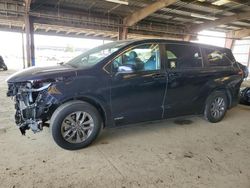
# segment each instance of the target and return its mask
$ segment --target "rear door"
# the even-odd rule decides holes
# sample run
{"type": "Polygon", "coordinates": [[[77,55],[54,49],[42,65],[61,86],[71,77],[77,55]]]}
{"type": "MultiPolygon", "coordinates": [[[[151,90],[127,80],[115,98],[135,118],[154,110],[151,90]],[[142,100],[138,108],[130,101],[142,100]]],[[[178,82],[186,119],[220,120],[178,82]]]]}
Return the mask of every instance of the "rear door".
{"type": "Polygon", "coordinates": [[[165,109],[165,117],[174,117],[174,116],[191,114],[200,112],[202,107],[203,103],[202,99],[204,94],[203,89],[207,81],[207,74],[203,70],[203,63],[202,54],[199,46],[195,45],[181,44],[167,43],[165,46],[166,63],[168,79],[167,89],[167,93],[164,105],[165,109]]]}

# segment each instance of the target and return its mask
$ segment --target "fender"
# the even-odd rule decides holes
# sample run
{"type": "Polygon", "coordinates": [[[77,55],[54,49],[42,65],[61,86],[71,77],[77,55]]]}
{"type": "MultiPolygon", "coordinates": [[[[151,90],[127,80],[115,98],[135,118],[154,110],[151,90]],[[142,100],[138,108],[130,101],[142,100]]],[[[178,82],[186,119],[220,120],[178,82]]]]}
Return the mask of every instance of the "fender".
{"type": "Polygon", "coordinates": [[[215,80],[213,80],[208,83],[203,87],[208,88],[210,88],[208,93],[207,91],[205,97],[206,95],[205,102],[206,100],[212,92],[217,91],[224,91],[227,97],[228,101],[228,108],[230,108],[234,106],[238,103],[238,95],[239,91],[234,89],[240,86],[237,85],[241,83],[235,81],[235,78],[234,80],[230,79],[226,79],[223,77],[215,80]]]}
{"type": "Polygon", "coordinates": [[[114,121],[112,121],[112,116],[111,111],[110,102],[105,101],[103,98],[104,97],[94,95],[92,94],[86,94],[82,95],[75,95],[78,97],[71,97],[63,98],[60,102],[55,109],[59,107],[62,104],[69,101],[74,100],[80,100],[85,101],[91,104],[96,107],[98,111],[99,111],[101,115],[104,120],[104,127],[108,126],[106,127],[112,126],[114,125],[114,121]]]}

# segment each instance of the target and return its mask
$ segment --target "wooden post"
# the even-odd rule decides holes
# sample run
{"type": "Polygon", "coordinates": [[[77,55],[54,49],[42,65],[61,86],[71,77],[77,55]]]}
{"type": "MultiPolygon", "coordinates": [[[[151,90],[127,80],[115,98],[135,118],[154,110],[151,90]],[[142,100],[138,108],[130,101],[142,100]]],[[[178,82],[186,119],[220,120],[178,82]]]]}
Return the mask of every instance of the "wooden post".
{"type": "Polygon", "coordinates": [[[25,24],[26,40],[26,51],[27,57],[26,55],[27,61],[27,67],[34,66],[35,64],[35,60],[34,43],[34,30],[32,18],[26,13],[25,16],[25,24]]]}
{"type": "Polygon", "coordinates": [[[247,66],[249,70],[250,67],[250,47],[249,47],[248,59],[247,66]]]}
{"type": "Polygon", "coordinates": [[[225,47],[231,49],[232,49],[235,41],[236,40],[232,39],[232,35],[233,37],[232,33],[227,33],[226,36],[225,43],[225,47]]]}
{"type": "Polygon", "coordinates": [[[184,36],[183,40],[186,41],[190,42],[190,41],[192,37],[191,35],[188,35],[184,36]]]}
{"type": "Polygon", "coordinates": [[[127,27],[119,27],[118,30],[118,40],[126,40],[127,39],[128,29],[127,27]]]}
{"type": "Polygon", "coordinates": [[[22,34],[22,51],[23,65],[23,69],[26,68],[25,57],[25,52],[24,39],[24,33],[22,32],[21,36],[22,34]]]}

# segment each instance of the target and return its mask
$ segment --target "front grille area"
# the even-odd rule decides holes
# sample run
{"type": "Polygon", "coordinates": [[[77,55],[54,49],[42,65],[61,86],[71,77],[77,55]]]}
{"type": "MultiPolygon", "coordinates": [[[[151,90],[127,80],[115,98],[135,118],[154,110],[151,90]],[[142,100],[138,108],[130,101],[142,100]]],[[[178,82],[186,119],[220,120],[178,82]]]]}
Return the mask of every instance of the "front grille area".
{"type": "Polygon", "coordinates": [[[7,95],[8,97],[13,96],[15,96],[17,92],[17,89],[14,83],[8,83],[8,88],[7,95]]]}

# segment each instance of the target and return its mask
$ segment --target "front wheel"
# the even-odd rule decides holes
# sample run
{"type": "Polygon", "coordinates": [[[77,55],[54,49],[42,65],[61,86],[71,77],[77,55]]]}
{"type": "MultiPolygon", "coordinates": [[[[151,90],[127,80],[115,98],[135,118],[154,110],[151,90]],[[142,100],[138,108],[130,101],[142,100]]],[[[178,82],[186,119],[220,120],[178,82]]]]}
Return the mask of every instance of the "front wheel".
{"type": "Polygon", "coordinates": [[[206,119],[210,122],[215,123],[221,121],[225,115],[227,110],[228,104],[228,102],[227,97],[225,93],[221,91],[217,91],[210,94],[210,95],[206,101],[206,103],[204,113],[205,119],[206,119]]]}
{"type": "Polygon", "coordinates": [[[88,103],[81,101],[71,101],[66,103],[61,106],[53,113],[50,124],[54,141],[61,147],[68,150],[74,150],[83,148],[91,144],[95,140],[99,133],[101,129],[102,121],[99,113],[95,107],[88,103]]]}

